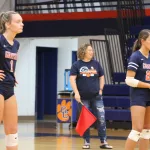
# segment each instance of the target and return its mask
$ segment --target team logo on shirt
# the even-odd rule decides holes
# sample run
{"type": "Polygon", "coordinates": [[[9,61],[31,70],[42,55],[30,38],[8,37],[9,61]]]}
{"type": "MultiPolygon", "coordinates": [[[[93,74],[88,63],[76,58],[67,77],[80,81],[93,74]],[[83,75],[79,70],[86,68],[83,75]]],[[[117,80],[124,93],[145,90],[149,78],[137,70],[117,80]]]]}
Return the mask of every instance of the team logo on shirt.
{"type": "Polygon", "coordinates": [[[150,64],[143,63],[143,69],[150,69],[150,64]]]}
{"type": "MultiPolygon", "coordinates": [[[[146,81],[150,81],[150,70],[147,70],[146,72],[145,79],[146,81]]],[[[143,63],[143,69],[150,69],[150,64],[143,63]]]]}
{"type": "Polygon", "coordinates": [[[16,53],[12,53],[8,51],[5,51],[5,58],[16,60],[17,60],[17,54],[16,53]]]}
{"type": "Polygon", "coordinates": [[[88,69],[88,67],[84,66],[80,68],[80,74],[83,76],[90,77],[95,75],[96,73],[97,75],[97,71],[93,68],[95,67],[91,67],[91,69],[88,69]]]}

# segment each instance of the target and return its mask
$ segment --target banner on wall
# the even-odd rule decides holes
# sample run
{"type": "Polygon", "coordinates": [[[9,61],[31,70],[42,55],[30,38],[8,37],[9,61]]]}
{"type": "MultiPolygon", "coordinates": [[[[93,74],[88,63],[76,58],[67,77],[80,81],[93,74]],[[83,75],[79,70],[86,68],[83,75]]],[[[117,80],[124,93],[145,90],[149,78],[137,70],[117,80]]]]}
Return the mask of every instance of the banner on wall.
{"type": "Polygon", "coordinates": [[[71,122],[72,112],[71,99],[58,99],[57,102],[57,122],[60,123],[70,123],[71,122]]]}

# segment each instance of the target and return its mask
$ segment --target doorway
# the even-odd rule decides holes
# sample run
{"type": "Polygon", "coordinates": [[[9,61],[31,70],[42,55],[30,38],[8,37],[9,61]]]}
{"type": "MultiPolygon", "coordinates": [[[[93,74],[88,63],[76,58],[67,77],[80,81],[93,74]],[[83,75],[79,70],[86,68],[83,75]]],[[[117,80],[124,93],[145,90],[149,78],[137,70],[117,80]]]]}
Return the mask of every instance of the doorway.
{"type": "Polygon", "coordinates": [[[56,115],[56,109],[57,91],[57,55],[58,49],[56,48],[41,47],[37,47],[36,50],[36,102],[35,106],[36,116],[37,120],[43,120],[45,115],[56,115]]]}

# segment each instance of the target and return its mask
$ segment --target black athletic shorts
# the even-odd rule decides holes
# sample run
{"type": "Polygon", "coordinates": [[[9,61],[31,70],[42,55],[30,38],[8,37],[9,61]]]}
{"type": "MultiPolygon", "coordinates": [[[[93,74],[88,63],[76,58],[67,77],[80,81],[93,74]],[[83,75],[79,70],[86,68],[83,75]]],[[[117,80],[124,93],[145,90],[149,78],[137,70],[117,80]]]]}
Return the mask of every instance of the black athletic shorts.
{"type": "Polygon", "coordinates": [[[14,85],[10,85],[12,84],[8,85],[10,84],[6,85],[8,84],[4,85],[6,84],[0,84],[0,94],[4,96],[4,100],[6,100],[10,98],[10,97],[14,95],[14,85]]]}

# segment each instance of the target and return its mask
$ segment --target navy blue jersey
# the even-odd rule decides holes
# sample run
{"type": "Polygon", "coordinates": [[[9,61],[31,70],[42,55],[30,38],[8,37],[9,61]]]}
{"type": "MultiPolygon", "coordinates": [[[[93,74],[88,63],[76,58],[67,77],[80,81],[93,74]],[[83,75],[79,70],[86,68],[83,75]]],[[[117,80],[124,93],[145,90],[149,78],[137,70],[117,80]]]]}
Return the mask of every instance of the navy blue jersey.
{"type": "Polygon", "coordinates": [[[93,98],[93,97],[98,95],[99,93],[100,88],[99,77],[103,76],[104,74],[103,70],[99,63],[95,60],[91,60],[90,62],[85,62],[81,60],[78,60],[73,64],[71,68],[70,75],[77,75],[76,82],[79,93],[81,97],[81,99],[89,99],[93,98]]]}
{"type": "MultiPolygon", "coordinates": [[[[128,70],[132,70],[132,71],[136,72],[135,79],[139,80],[143,82],[150,83],[150,55],[147,59],[139,50],[135,52],[131,55],[131,56],[129,60],[128,66],[128,70]]],[[[139,88],[135,88],[131,87],[131,95],[134,96],[134,95],[137,96],[144,94],[148,94],[150,91],[149,89],[139,88]]]]}
{"type": "Polygon", "coordinates": [[[15,77],[14,75],[15,69],[17,58],[17,54],[19,47],[19,42],[15,40],[14,39],[14,44],[12,45],[10,45],[4,36],[0,34],[0,70],[3,70],[6,77],[5,78],[2,82],[0,82],[1,83],[7,84],[11,84],[14,85],[15,81],[15,77]]]}

